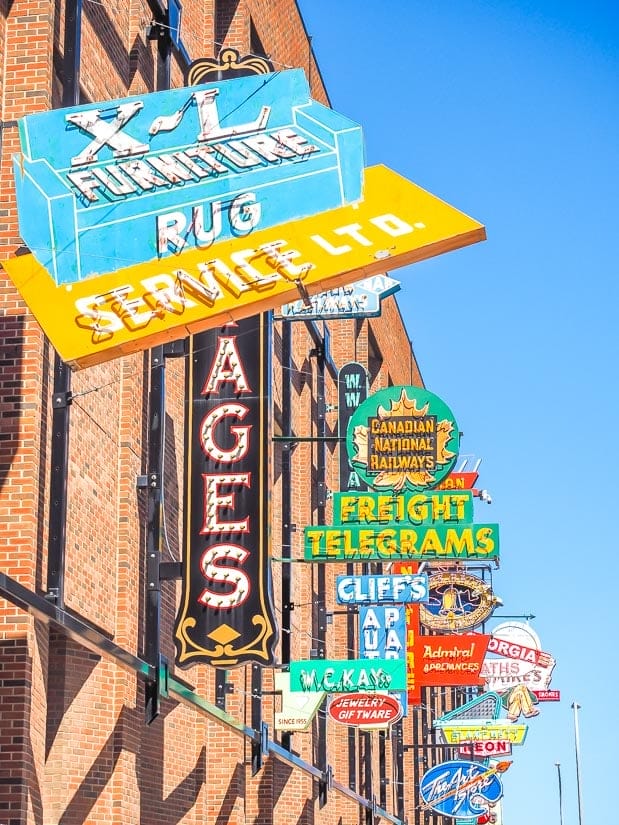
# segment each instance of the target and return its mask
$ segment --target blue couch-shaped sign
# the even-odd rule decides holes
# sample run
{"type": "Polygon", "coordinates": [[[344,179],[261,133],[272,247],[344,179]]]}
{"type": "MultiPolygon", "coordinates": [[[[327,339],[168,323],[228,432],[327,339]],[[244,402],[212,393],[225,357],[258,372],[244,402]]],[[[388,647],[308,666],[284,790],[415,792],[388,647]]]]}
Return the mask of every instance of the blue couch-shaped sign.
{"type": "Polygon", "coordinates": [[[20,234],[36,258],[50,273],[57,284],[66,284],[197,247],[208,248],[216,241],[249,234],[253,229],[273,226],[359,201],[362,195],[364,153],[361,127],[311,98],[307,81],[300,68],[272,74],[251,76],[28,115],[20,121],[21,155],[15,156],[14,163],[20,234]]]}

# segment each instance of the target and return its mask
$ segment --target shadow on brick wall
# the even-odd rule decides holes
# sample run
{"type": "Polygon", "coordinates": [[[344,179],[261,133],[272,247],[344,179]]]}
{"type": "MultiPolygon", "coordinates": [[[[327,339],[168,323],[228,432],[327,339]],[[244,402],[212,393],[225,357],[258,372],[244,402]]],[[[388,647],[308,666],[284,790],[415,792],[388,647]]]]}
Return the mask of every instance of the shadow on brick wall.
{"type": "MultiPolygon", "coordinates": [[[[117,85],[119,89],[132,87],[136,73],[141,77],[147,89],[153,89],[155,85],[155,66],[151,52],[143,36],[145,32],[137,34],[129,50],[127,49],[125,41],[103,3],[84,3],[83,14],[97,34],[97,45],[106,52],[111,65],[118,75],[117,85]]],[[[58,106],[62,97],[62,85],[64,73],[64,56],[57,44],[63,43],[58,23],[54,39],[55,47],[53,56],[54,68],[54,76],[58,81],[55,91],[55,105],[58,106]]],[[[100,99],[111,97],[102,92],[100,99]]],[[[81,100],[87,100],[88,96],[82,93],[81,100]]],[[[60,21],[60,14],[56,14],[56,20],[60,21]]],[[[122,93],[113,97],[124,97],[122,93]]]]}
{"type": "Polygon", "coordinates": [[[76,699],[88,679],[97,665],[101,661],[101,657],[69,639],[59,631],[50,628],[48,653],[46,739],[45,756],[48,757],[53,746],[66,712],[76,699]]]}
{"type": "Polygon", "coordinates": [[[4,486],[19,444],[19,426],[21,394],[20,390],[23,377],[23,368],[22,359],[24,339],[24,316],[0,316],[0,490],[4,486]]]}
{"type": "MultiPolygon", "coordinates": [[[[143,709],[144,703],[143,685],[138,681],[135,706],[124,705],[111,725],[106,695],[98,694],[87,684],[101,658],[53,630],[50,634],[47,703],[46,770],[53,775],[57,766],[61,766],[63,787],[56,792],[49,788],[48,798],[57,798],[73,788],[85,765],[89,765],[62,811],[45,811],[61,825],[77,825],[86,822],[111,781],[115,780],[122,791],[123,802],[130,808],[136,781],[139,795],[140,822],[174,825],[183,819],[194,805],[206,782],[206,750],[203,746],[197,756],[193,767],[164,798],[164,788],[170,787],[163,768],[169,761],[170,755],[165,753],[165,717],[177,706],[173,702],[163,702],[160,717],[150,726],[145,726],[143,709]],[[108,724],[111,729],[101,748],[95,751],[91,743],[108,724]],[[50,763],[55,745],[58,765],[50,763]],[[69,755],[75,755],[76,767],[71,766],[69,755]],[[68,711],[73,721],[70,729],[67,724],[68,711]],[[134,754],[129,762],[123,759],[127,754],[134,754]]],[[[126,812],[124,803],[117,813],[126,812]]]]}
{"type": "MultiPolygon", "coordinates": [[[[14,479],[9,481],[14,460],[19,451],[22,439],[47,444],[48,428],[47,405],[51,394],[49,360],[46,356],[37,367],[37,375],[29,375],[26,367],[28,354],[26,347],[26,324],[24,315],[0,315],[0,493],[8,483],[14,483],[14,489],[19,497],[22,483],[20,479],[26,465],[19,467],[14,479]],[[29,396],[24,395],[24,381],[33,378],[40,396],[35,396],[32,389],[28,389],[29,396]],[[41,398],[41,407],[33,426],[33,405],[41,398]],[[24,417],[29,431],[24,437],[23,422],[24,417]]],[[[44,547],[44,515],[45,497],[35,493],[31,516],[36,534],[32,542],[36,549],[36,568],[35,579],[37,587],[41,587],[44,547]]],[[[47,472],[47,454],[45,449],[39,449],[37,455],[34,448],[21,444],[24,461],[39,465],[34,470],[26,469],[27,483],[44,484],[47,472]]]]}
{"type": "Polygon", "coordinates": [[[0,822],[22,823],[28,797],[34,814],[34,825],[43,825],[43,812],[41,790],[38,782],[31,736],[31,719],[32,659],[29,654],[27,640],[24,636],[0,641],[0,717],[2,721],[2,745],[0,749],[0,822]]]}
{"type": "Polygon", "coordinates": [[[315,821],[315,803],[314,799],[307,799],[304,805],[301,813],[295,823],[291,823],[291,825],[312,825],[315,821]]]}
{"type": "Polygon", "coordinates": [[[271,756],[262,768],[257,794],[261,810],[260,821],[261,825],[268,825],[275,821],[275,809],[293,771],[291,766],[271,756]]]}
{"type": "MultiPolygon", "coordinates": [[[[151,725],[145,725],[143,712],[144,704],[144,685],[140,681],[136,697],[136,710],[132,718],[134,736],[139,742],[139,753],[136,762],[136,775],[139,792],[139,823],[158,823],[158,825],[173,825],[183,819],[194,806],[206,783],[207,771],[206,747],[202,746],[197,756],[193,767],[177,785],[164,796],[164,788],[170,787],[170,781],[165,774],[166,767],[173,758],[175,748],[183,748],[182,741],[173,737],[171,742],[166,743],[165,719],[179,704],[171,700],[162,700],[160,714],[151,725]]],[[[193,748],[193,737],[188,746],[193,748]]]]}
{"type": "Polygon", "coordinates": [[[245,768],[241,763],[237,763],[232,773],[226,794],[224,796],[217,817],[215,821],[215,825],[227,825],[231,820],[234,810],[236,800],[244,795],[245,772],[245,768]]]}

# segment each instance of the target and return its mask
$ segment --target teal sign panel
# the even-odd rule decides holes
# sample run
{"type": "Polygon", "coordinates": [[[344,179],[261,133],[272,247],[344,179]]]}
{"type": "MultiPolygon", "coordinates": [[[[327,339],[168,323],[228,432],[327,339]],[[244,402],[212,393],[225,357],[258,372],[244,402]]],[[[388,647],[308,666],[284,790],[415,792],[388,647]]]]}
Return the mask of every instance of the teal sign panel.
{"type": "Polygon", "coordinates": [[[20,234],[38,261],[48,270],[57,284],[68,284],[154,259],[169,258],[174,273],[174,255],[190,248],[209,248],[214,242],[249,234],[253,229],[271,227],[355,202],[362,197],[364,153],[361,127],[311,98],[304,71],[295,69],[276,73],[243,77],[29,115],[19,121],[21,154],[13,159],[20,234]]]}
{"type": "Polygon", "coordinates": [[[290,663],[290,689],[294,691],[323,691],[330,693],[406,690],[406,663],[404,659],[368,659],[364,660],[303,660],[290,663]]]}
{"type": "Polygon", "coordinates": [[[427,525],[415,527],[403,526],[397,523],[365,527],[357,525],[345,526],[305,526],[304,531],[304,558],[308,561],[328,562],[391,561],[399,560],[422,561],[449,559],[465,561],[471,559],[499,559],[499,531],[498,524],[427,525]]]}

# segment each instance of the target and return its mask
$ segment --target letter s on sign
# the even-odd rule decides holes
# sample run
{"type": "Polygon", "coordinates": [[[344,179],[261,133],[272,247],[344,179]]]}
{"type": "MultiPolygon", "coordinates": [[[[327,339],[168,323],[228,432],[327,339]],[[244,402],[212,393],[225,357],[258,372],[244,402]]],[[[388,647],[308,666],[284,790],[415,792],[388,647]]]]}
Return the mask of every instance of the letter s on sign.
{"type": "Polygon", "coordinates": [[[104,304],[106,300],[106,295],[95,295],[77,299],[75,303],[76,308],[80,314],[76,318],[77,325],[84,328],[91,329],[100,334],[112,335],[113,333],[123,329],[123,322],[116,313],[100,309],[100,306],[104,304]]]}
{"type": "Polygon", "coordinates": [[[251,581],[245,572],[238,567],[227,564],[216,564],[222,560],[238,560],[239,564],[243,564],[250,554],[248,550],[233,544],[218,544],[208,548],[202,555],[199,566],[202,573],[207,580],[214,582],[224,582],[232,587],[232,590],[224,591],[213,591],[205,588],[198,598],[198,602],[202,605],[217,609],[225,609],[242,605],[248,598],[251,586],[251,581]]]}

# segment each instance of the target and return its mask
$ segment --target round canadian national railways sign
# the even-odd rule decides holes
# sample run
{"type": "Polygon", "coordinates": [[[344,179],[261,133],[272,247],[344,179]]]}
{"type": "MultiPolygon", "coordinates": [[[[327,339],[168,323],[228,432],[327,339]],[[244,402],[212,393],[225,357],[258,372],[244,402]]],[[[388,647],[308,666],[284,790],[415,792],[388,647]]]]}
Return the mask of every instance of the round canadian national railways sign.
{"type": "Polygon", "coordinates": [[[457,459],[459,447],[459,429],[449,408],[439,397],[424,389],[410,386],[392,386],[372,394],[357,409],[349,421],[346,443],[350,462],[363,481],[374,489],[398,492],[408,489],[421,490],[437,486],[451,471],[457,459]]]}

